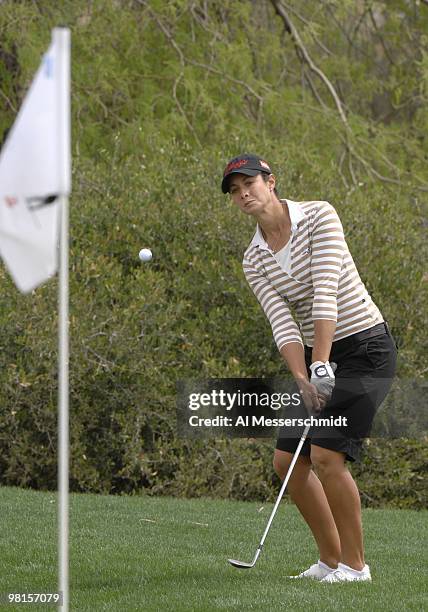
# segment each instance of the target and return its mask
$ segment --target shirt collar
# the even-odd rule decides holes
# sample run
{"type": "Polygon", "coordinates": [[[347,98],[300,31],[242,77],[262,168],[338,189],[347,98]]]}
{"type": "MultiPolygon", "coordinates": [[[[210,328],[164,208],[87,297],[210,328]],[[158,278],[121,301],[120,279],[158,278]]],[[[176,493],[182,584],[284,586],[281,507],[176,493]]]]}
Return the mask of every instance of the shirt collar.
{"type": "MultiPolygon", "coordinates": [[[[306,218],[306,215],[298,203],[287,199],[281,199],[280,202],[287,205],[291,223],[291,232],[292,234],[296,232],[298,225],[302,220],[306,218]]],[[[266,249],[270,249],[269,248],[263,236],[261,230],[257,223],[256,231],[250,246],[259,246],[266,249]]]]}

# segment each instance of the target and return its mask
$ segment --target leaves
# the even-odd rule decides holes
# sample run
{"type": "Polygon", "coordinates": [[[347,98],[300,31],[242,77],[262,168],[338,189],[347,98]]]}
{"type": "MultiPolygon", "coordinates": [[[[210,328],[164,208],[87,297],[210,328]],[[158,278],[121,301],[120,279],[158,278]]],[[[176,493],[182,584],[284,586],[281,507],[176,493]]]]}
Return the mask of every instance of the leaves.
{"type": "MultiPolygon", "coordinates": [[[[50,38],[51,25],[68,21],[72,30],[73,190],[71,200],[71,445],[73,490],[114,491],[146,489],[152,493],[274,498],[278,483],[271,470],[271,441],[249,445],[244,440],[195,442],[176,438],[175,407],[176,379],[196,377],[280,377],[286,373],[272,340],[270,328],[243,277],[240,259],[254,232],[253,221],[241,215],[219,189],[225,161],[246,149],[266,156],[276,172],[281,198],[330,200],[340,214],[351,251],[369,291],[389,321],[400,344],[400,375],[424,375],[427,286],[424,282],[426,162],[427,9],[413,2],[284,2],[311,58],[331,83],[343,103],[348,125],[346,129],[322,80],[308,69],[269,0],[256,2],[227,0],[211,3],[200,0],[114,2],[72,1],[42,3],[2,1],[0,11],[0,130],[8,128],[50,38]],[[141,247],[151,247],[155,257],[148,265],[137,258],[141,247]]],[[[52,281],[25,298],[19,295],[1,267],[0,330],[0,477],[3,483],[44,487],[56,487],[57,281],[52,281]]],[[[367,494],[377,502],[420,506],[410,486],[419,464],[420,442],[414,442],[415,461],[400,442],[390,442],[392,484],[390,488],[379,462],[367,460],[367,494]]]]}

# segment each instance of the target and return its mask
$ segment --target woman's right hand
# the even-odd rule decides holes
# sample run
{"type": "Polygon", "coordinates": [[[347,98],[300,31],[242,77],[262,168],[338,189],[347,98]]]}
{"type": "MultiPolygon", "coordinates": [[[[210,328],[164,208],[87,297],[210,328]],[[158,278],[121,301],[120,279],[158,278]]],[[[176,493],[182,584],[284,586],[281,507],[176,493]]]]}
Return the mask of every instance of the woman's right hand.
{"type": "Polygon", "coordinates": [[[302,379],[297,381],[298,386],[300,394],[303,400],[305,406],[309,414],[314,414],[318,415],[325,406],[326,404],[326,398],[318,393],[317,388],[311,383],[307,380],[302,379]]]}
{"type": "Polygon", "coordinates": [[[309,381],[308,376],[303,345],[297,342],[290,342],[282,347],[280,352],[287,364],[288,368],[291,372],[300,392],[308,414],[319,414],[326,404],[326,398],[320,394],[315,386],[309,381]]]}

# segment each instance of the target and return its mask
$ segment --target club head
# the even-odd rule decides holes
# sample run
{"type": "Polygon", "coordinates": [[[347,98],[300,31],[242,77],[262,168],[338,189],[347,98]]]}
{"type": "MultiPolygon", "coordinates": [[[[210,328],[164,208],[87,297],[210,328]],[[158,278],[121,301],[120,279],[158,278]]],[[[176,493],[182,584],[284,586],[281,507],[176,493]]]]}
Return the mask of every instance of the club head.
{"type": "Polygon", "coordinates": [[[232,559],[228,559],[229,563],[233,566],[240,569],[249,569],[254,567],[260,554],[262,548],[262,544],[257,550],[254,557],[252,562],[251,563],[247,563],[240,561],[232,559]]]}
{"type": "Polygon", "coordinates": [[[254,567],[255,562],[249,563],[247,563],[232,559],[228,559],[228,562],[233,566],[240,569],[248,569],[254,567]]]}

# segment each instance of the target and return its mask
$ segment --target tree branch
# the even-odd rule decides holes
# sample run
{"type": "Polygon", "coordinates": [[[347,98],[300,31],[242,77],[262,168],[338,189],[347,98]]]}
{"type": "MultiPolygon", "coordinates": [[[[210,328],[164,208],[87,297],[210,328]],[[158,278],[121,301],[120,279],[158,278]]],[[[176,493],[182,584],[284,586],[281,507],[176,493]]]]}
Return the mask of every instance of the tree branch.
{"type": "Polygon", "coordinates": [[[368,10],[369,15],[373,26],[384,50],[385,54],[389,61],[392,65],[396,65],[389,51],[381,34],[377,25],[376,20],[371,7],[368,10]]]}
{"type": "Polygon", "coordinates": [[[304,70],[303,73],[304,78],[306,79],[314,96],[320,105],[326,111],[328,107],[327,107],[322,99],[319,95],[317,90],[308,73],[304,70]]]}
{"type": "Polygon", "coordinates": [[[322,5],[328,13],[333,21],[341,32],[351,48],[353,48],[359,53],[363,54],[367,58],[371,58],[370,54],[366,52],[364,48],[358,48],[353,41],[359,29],[361,24],[364,20],[366,15],[367,9],[361,14],[359,19],[357,23],[354,28],[351,39],[346,29],[345,30],[343,26],[338,20],[334,12],[328,2],[324,2],[324,0],[320,0],[322,5]]]}
{"type": "Polygon", "coordinates": [[[322,43],[314,33],[312,27],[311,22],[308,21],[290,5],[283,2],[286,8],[292,13],[309,28],[309,32],[312,37],[318,45],[327,55],[332,56],[332,52],[322,43]]]}
{"type": "Polygon", "coordinates": [[[3,91],[4,90],[0,89],[0,94],[7,103],[11,110],[15,113],[19,112],[18,111],[15,107],[11,101],[3,91]]]}
{"type": "MultiPolygon", "coordinates": [[[[161,30],[171,45],[177,53],[180,59],[180,63],[183,69],[185,64],[185,59],[183,53],[166,26],[162,22],[147,3],[146,0],[136,0],[146,8],[161,30]]],[[[198,145],[202,148],[202,145],[196,132],[189,120],[184,109],[178,99],[177,90],[178,85],[183,76],[184,71],[182,70],[174,82],[173,91],[173,97],[179,111],[183,117],[186,124],[193,135],[198,145]]]]}
{"type": "Polygon", "coordinates": [[[347,150],[347,148],[344,148],[340,158],[338,167],[338,171],[346,189],[349,189],[349,185],[342,171],[342,168],[344,160],[346,156],[347,150]]]}
{"type": "Polygon", "coordinates": [[[328,77],[314,63],[300,37],[298,32],[281,2],[281,0],[271,0],[276,12],[282,19],[287,30],[291,35],[296,46],[301,53],[304,60],[312,71],[324,82],[332,97],[340,117],[347,129],[348,127],[348,122],[344,110],[343,105],[336,91],[328,77]]]}
{"type": "MultiPolygon", "coordinates": [[[[341,121],[345,129],[344,134],[339,134],[342,140],[346,151],[341,157],[340,164],[340,170],[348,152],[348,170],[354,186],[358,184],[353,163],[353,158],[358,161],[368,174],[383,182],[400,185],[403,174],[400,170],[389,161],[385,156],[381,155],[382,161],[398,174],[397,178],[388,177],[382,174],[366,159],[358,152],[358,140],[353,133],[349,125],[345,112],[345,106],[335,88],[324,72],[318,67],[312,59],[299,34],[284,6],[283,0],[270,0],[277,14],[283,21],[285,31],[290,34],[293,40],[299,60],[307,64],[310,70],[320,78],[327,88],[333,100],[341,121]]],[[[315,87],[307,75],[305,75],[314,96],[324,110],[326,109],[315,87]]],[[[426,183],[415,187],[423,191],[427,190],[426,183]]],[[[340,171],[343,181],[344,177],[340,171]]]]}

